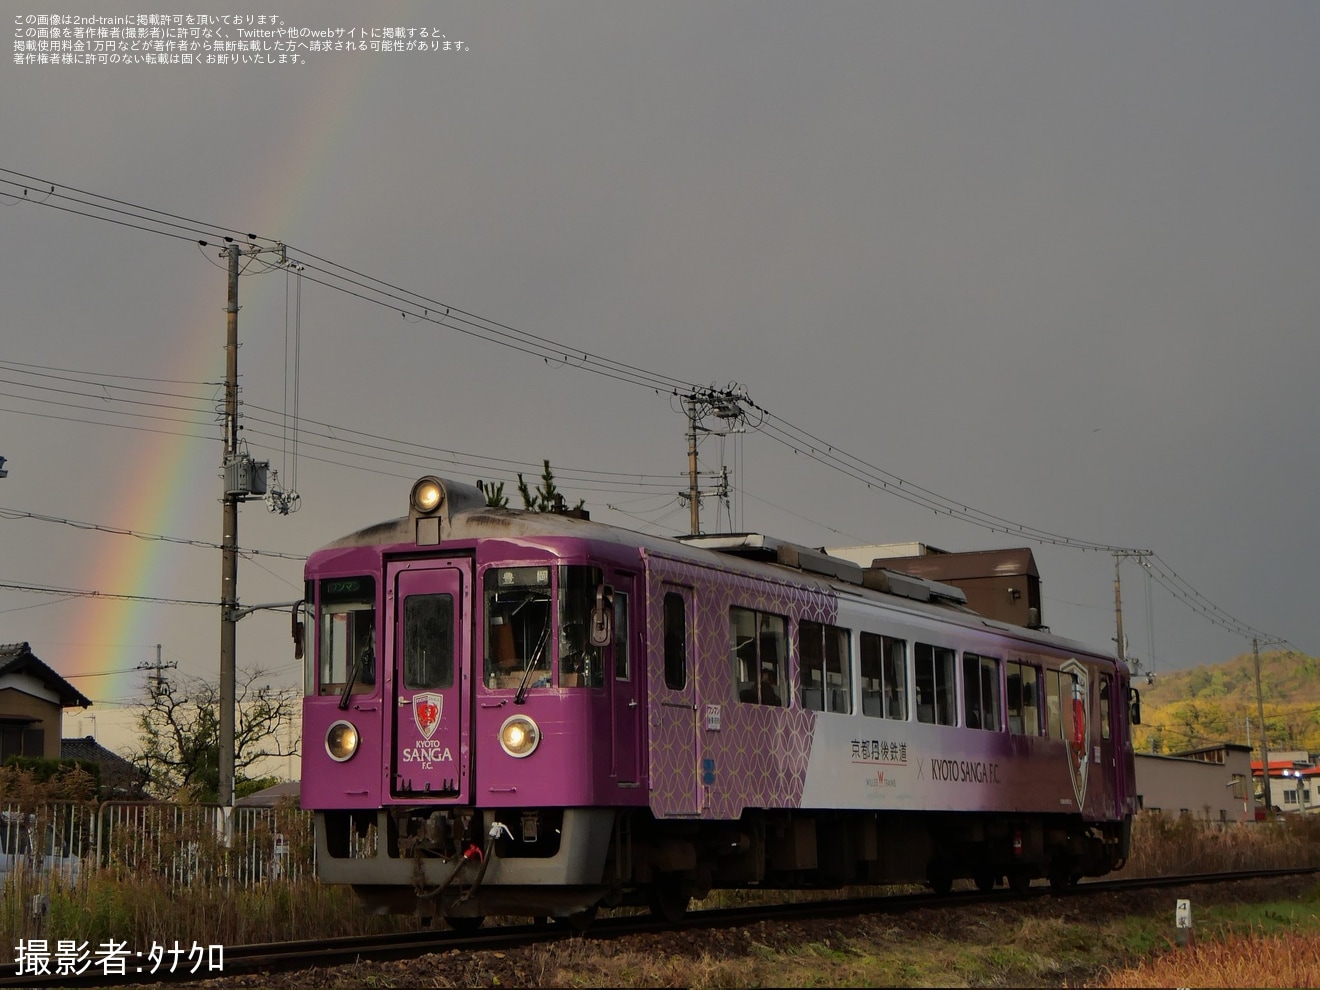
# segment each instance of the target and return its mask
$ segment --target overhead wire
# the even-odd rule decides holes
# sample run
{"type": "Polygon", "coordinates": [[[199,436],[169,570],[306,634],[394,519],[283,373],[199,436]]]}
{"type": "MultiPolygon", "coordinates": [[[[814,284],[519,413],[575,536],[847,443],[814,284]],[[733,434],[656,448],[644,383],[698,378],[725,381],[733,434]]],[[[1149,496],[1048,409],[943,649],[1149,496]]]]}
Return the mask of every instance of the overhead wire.
{"type": "MultiPolygon", "coordinates": [[[[100,532],[113,535],[130,536],[143,541],[170,543],[208,549],[225,549],[222,544],[209,541],[144,532],[96,523],[87,522],[0,506],[0,518],[12,520],[24,519],[60,525],[80,530],[100,532]]],[[[265,557],[301,561],[306,561],[306,555],[293,554],[249,548],[239,548],[237,552],[247,557],[265,557]]]]}
{"type": "Polygon", "coordinates": [[[70,597],[132,601],[147,603],[212,607],[219,607],[226,603],[216,601],[172,598],[160,596],[137,595],[94,590],[63,588],[53,586],[0,581],[0,589],[29,593],[52,594],[70,597]]]}
{"type": "MultiPolygon", "coordinates": [[[[697,390],[698,384],[565,345],[553,339],[483,317],[276,240],[215,225],[66,186],[7,169],[0,169],[0,191],[17,190],[17,200],[178,239],[233,239],[283,248],[282,260],[301,266],[303,279],[471,337],[623,382],[679,396],[697,390]]],[[[868,487],[972,525],[1041,544],[1112,553],[1141,554],[1160,565],[1152,568],[1156,580],[1180,601],[1214,623],[1243,636],[1271,638],[1227,612],[1196,591],[1151,551],[1077,538],[996,515],[918,485],[838,447],[770,412],[743,395],[738,397],[763,415],[753,428],[788,449],[868,487]]]]}
{"type": "MultiPolygon", "coordinates": [[[[85,386],[84,392],[0,378],[0,385],[9,385],[10,389],[0,388],[0,396],[94,414],[92,418],[54,416],[50,418],[137,429],[133,424],[104,421],[104,416],[143,419],[206,429],[216,421],[211,398],[106,384],[89,379],[93,372],[69,372],[56,376],[40,370],[40,365],[26,365],[23,372],[85,386]],[[117,392],[194,400],[195,405],[187,406],[124,396],[117,392]],[[95,406],[25,393],[31,391],[98,400],[95,406]],[[121,409],[122,404],[158,412],[143,412],[121,409]],[[170,414],[191,413],[187,418],[170,414]]],[[[437,461],[484,473],[540,471],[542,465],[398,440],[316,420],[301,419],[302,444],[331,452],[360,454],[381,462],[430,469],[437,461]],[[311,436],[327,442],[318,444],[305,439],[311,436]]],[[[632,472],[560,467],[556,476],[587,491],[612,492],[671,490],[678,477],[632,472]]],[[[245,402],[245,434],[279,443],[287,436],[284,417],[278,411],[245,402]],[[279,429],[279,434],[262,430],[261,425],[279,429]]],[[[208,434],[148,430],[204,440],[212,439],[208,434]]],[[[322,458],[324,462],[352,468],[352,463],[322,458]]],[[[10,409],[19,414],[46,416],[29,410],[10,409]]]]}

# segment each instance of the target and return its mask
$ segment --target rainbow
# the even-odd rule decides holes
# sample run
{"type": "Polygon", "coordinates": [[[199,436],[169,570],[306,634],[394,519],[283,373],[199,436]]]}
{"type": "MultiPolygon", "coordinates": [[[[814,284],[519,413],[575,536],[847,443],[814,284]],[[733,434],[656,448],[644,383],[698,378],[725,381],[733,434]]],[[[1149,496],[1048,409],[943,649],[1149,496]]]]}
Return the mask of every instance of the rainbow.
{"type": "MultiPolygon", "coordinates": [[[[107,513],[106,523],[122,529],[220,542],[222,516],[219,494],[223,442],[217,426],[213,443],[164,434],[147,434],[134,469],[107,481],[104,504],[115,508],[107,513]]],[[[334,145],[345,140],[354,116],[344,109],[362,103],[374,71],[385,62],[384,57],[368,55],[340,61],[315,106],[299,117],[270,163],[259,169],[266,195],[241,216],[206,216],[202,219],[296,243],[296,220],[318,197],[314,170],[308,171],[307,163],[335,160],[334,145]]],[[[155,661],[157,643],[162,641],[156,605],[135,601],[74,599],[65,643],[48,661],[63,674],[78,676],[113,670],[113,674],[74,682],[89,698],[107,700],[140,696],[144,674],[131,668],[155,661]]],[[[183,569],[195,576],[196,558],[184,553],[161,553],[160,543],[122,537],[97,540],[100,550],[82,573],[77,586],[126,595],[169,596],[183,584],[183,569]]],[[[195,342],[167,376],[184,381],[223,381],[225,365],[224,282],[219,280],[198,300],[194,311],[216,315],[188,329],[188,338],[195,342]]],[[[218,644],[219,611],[191,607],[191,621],[209,641],[212,627],[218,644]]],[[[219,599],[220,569],[217,553],[213,586],[202,598],[219,599]]],[[[163,658],[171,660],[171,645],[163,643],[163,658]]],[[[206,671],[214,668],[211,656],[202,658],[206,671]]],[[[240,316],[240,343],[245,326],[240,316]]]]}

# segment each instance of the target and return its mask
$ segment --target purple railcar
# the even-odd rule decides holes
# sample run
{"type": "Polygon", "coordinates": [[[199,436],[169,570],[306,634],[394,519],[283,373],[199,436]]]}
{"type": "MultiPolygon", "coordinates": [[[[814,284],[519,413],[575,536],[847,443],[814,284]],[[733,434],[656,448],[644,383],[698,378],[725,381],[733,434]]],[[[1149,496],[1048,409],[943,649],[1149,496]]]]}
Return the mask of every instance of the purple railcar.
{"type": "Polygon", "coordinates": [[[644,904],[671,920],[714,887],[773,888],[916,882],[946,890],[957,878],[1018,889],[1040,876],[1059,886],[1118,868],[1126,860],[1135,796],[1130,721],[1136,696],[1121,662],[1050,634],[993,621],[968,610],[956,590],[756,536],[662,540],[565,514],[490,508],[478,489],[428,476],[414,486],[408,515],[346,536],[312,555],[306,566],[306,649],[302,805],[316,812],[320,879],[352,885],[369,908],[443,916],[456,926],[478,924],[485,915],[549,916],[584,921],[601,905],[644,904]]]}

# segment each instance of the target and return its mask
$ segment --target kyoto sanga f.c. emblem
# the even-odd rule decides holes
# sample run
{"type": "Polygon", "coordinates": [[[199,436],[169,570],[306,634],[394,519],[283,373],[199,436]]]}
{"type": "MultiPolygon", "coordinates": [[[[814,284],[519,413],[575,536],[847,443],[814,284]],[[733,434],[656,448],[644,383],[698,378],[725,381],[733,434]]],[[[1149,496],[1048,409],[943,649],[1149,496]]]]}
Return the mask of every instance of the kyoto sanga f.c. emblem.
{"type": "Polygon", "coordinates": [[[1090,694],[1087,668],[1073,657],[1062,664],[1064,702],[1069,706],[1064,719],[1069,772],[1079,810],[1083,807],[1087,784],[1089,761],[1090,694]]]}
{"type": "Polygon", "coordinates": [[[415,694],[412,699],[413,716],[418,729],[424,739],[430,739],[434,733],[440,720],[444,700],[442,695],[430,692],[415,694]]]}

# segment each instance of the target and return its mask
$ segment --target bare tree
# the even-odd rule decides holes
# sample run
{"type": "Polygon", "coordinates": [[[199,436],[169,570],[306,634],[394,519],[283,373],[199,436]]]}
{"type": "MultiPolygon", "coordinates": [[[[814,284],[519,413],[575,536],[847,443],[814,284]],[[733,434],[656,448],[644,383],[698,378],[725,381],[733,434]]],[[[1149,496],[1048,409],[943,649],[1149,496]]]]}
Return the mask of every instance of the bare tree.
{"type": "MultiPolygon", "coordinates": [[[[133,763],[147,775],[150,790],[160,797],[183,797],[201,801],[215,801],[219,791],[219,722],[220,692],[217,683],[199,678],[159,679],[149,683],[147,702],[139,714],[140,747],[133,755],[133,763]]],[[[296,722],[302,696],[294,689],[271,689],[261,668],[240,670],[236,683],[235,767],[236,793],[241,793],[241,783],[261,779],[250,773],[264,760],[298,755],[298,743],[289,730],[296,722]]]]}

